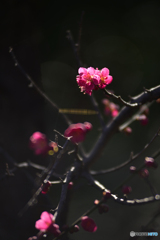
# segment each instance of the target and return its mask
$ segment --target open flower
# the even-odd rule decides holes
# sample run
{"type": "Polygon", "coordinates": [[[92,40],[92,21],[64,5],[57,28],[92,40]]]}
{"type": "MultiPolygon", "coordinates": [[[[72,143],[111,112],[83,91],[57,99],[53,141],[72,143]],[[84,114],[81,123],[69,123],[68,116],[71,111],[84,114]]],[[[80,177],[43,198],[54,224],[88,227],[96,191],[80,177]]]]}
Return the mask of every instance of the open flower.
{"type": "Polygon", "coordinates": [[[97,230],[97,226],[93,219],[92,219],[87,216],[85,216],[81,218],[81,225],[84,230],[90,232],[95,232],[97,230]]]}
{"type": "Polygon", "coordinates": [[[72,124],[65,130],[64,135],[66,137],[72,137],[71,140],[74,143],[78,143],[84,141],[86,134],[90,129],[91,131],[92,126],[91,123],[85,122],[84,124],[80,123],[74,124],[72,124]]]}
{"type": "Polygon", "coordinates": [[[86,93],[90,95],[92,94],[92,90],[100,88],[105,88],[106,86],[107,85],[111,83],[113,79],[113,77],[109,75],[109,69],[107,68],[103,68],[102,70],[98,70],[98,68],[94,69],[93,67],[86,68],[80,67],[78,71],[79,75],[77,75],[76,79],[77,83],[79,86],[82,92],[86,93]]]}
{"type": "Polygon", "coordinates": [[[55,225],[55,220],[53,215],[45,211],[43,212],[42,213],[40,217],[41,219],[40,218],[37,222],[36,220],[35,227],[41,231],[45,232],[48,231],[54,234],[54,236],[59,236],[60,232],[61,233],[59,229],[59,227],[56,223],[55,225]]]}

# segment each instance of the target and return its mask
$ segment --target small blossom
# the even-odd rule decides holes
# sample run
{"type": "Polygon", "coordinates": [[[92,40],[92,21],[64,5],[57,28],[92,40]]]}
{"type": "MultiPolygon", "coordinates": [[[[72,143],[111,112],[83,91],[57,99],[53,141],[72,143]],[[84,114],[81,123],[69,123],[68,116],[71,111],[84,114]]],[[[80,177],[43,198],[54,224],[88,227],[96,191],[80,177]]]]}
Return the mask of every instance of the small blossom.
{"type": "Polygon", "coordinates": [[[143,169],[139,171],[139,175],[143,178],[147,178],[149,175],[149,171],[147,169],[143,169]]]}
{"type": "Polygon", "coordinates": [[[43,154],[43,155],[47,154],[50,148],[49,147],[46,135],[41,133],[42,132],[36,132],[30,137],[29,146],[30,148],[34,150],[36,155],[38,155],[43,154]]]}
{"type": "Polygon", "coordinates": [[[75,124],[72,124],[65,130],[64,135],[66,137],[72,137],[71,140],[74,143],[78,143],[84,141],[86,134],[90,129],[91,131],[92,125],[90,123],[86,123],[82,124],[83,123],[79,123],[75,124]]]}
{"type": "Polygon", "coordinates": [[[59,236],[60,232],[61,233],[59,229],[59,227],[56,223],[55,225],[55,220],[53,215],[45,211],[44,213],[43,211],[40,217],[41,219],[40,218],[37,222],[36,220],[35,227],[38,229],[43,232],[49,231],[50,232],[54,234],[54,236],[59,236]]]}
{"type": "Polygon", "coordinates": [[[126,135],[130,135],[132,133],[132,129],[129,127],[127,127],[123,129],[123,131],[126,135]]]}
{"type": "Polygon", "coordinates": [[[73,186],[73,182],[69,182],[68,186],[68,190],[71,190],[73,186]]]}
{"type": "Polygon", "coordinates": [[[137,116],[136,120],[140,121],[141,125],[145,126],[146,125],[148,124],[148,119],[146,115],[144,114],[137,116]]]}
{"type": "Polygon", "coordinates": [[[96,199],[94,202],[95,205],[97,205],[101,202],[100,201],[96,199]]]}
{"type": "Polygon", "coordinates": [[[85,216],[81,218],[81,225],[84,230],[90,232],[95,232],[97,230],[97,226],[94,221],[94,220],[88,217],[89,216],[85,216]]]}
{"type": "Polygon", "coordinates": [[[130,171],[131,173],[135,173],[137,170],[135,166],[130,166],[130,171]]]}
{"type": "Polygon", "coordinates": [[[123,186],[122,190],[123,194],[129,194],[132,190],[133,189],[129,186],[123,186]]]}
{"type": "Polygon", "coordinates": [[[146,167],[150,167],[157,168],[158,165],[157,164],[154,159],[150,157],[146,157],[145,159],[145,163],[146,167]]]}

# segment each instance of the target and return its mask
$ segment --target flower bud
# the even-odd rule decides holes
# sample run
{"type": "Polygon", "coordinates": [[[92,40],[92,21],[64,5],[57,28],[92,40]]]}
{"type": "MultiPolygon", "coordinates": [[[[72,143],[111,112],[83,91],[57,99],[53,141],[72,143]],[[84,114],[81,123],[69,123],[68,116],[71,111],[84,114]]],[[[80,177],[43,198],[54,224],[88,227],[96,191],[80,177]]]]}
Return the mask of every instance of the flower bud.
{"type": "Polygon", "coordinates": [[[129,194],[132,190],[133,189],[129,186],[123,186],[122,190],[123,194],[129,194]]]}
{"type": "Polygon", "coordinates": [[[51,182],[49,181],[44,181],[44,184],[41,192],[42,194],[46,194],[48,191],[51,185],[51,182]]]}
{"type": "Polygon", "coordinates": [[[143,169],[139,171],[139,175],[143,178],[147,178],[149,175],[149,171],[147,169],[143,169]]]}
{"type": "Polygon", "coordinates": [[[111,194],[110,190],[106,190],[108,191],[104,191],[103,194],[103,201],[107,201],[107,199],[111,198],[111,194]]]}
{"type": "Polygon", "coordinates": [[[79,226],[78,225],[74,225],[69,231],[71,234],[75,232],[78,232],[79,230],[79,226]]]}
{"type": "Polygon", "coordinates": [[[97,230],[97,226],[94,221],[94,220],[88,217],[89,216],[85,216],[81,218],[81,225],[84,230],[90,232],[95,232],[97,230]]]}
{"type": "Polygon", "coordinates": [[[146,167],[148,167],[151,168],[149,167],[157,168],[158,165],[157,164],[154,159],[150,157],[146,157],[145,159],[145,163],[146,167]]]}
{"type": "Polygon", "coordinates": [[[136,173],[137,170],[135,166],[130,166],[130,168],[129,168],[131,173],[136,173]]]}

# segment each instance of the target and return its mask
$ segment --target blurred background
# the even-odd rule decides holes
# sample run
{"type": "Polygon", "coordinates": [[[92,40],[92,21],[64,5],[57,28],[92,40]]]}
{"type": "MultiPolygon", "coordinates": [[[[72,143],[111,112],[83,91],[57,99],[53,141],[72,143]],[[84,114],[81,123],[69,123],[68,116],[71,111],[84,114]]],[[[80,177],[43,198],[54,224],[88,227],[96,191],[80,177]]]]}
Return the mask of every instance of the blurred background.
{"type": "MultiPolygon", "coordinates": [[[[32,207],[19,219],[18,215],[37,188],[37,171],[30,169],[19,169],[14,172],[14,176],[5,176],[7,162],[9,169],[13,169],[16,163],[31,161],[45,166],[49,164],[50,158],[35,156],[28,146],[29,137],[36,131],[40,131],[46,134],[49,139],[54,140],[53,128],[63,133],[67,126],[60,114],[47,103],[37,92],[34,88],[30,87],[28,81],[14,64],[13,60],[9,52],[9,47],[13,47],[14,52],[19,62],[38,85],[60,108],[81,109],[93,109],[89,96],[83,95],[78,88],[76,81],[78,66],[71,44],[67,38],[67,30],[70,30],[76,43],[79,41],[79,33],[81,29],[81,36],[79,50],[80,58],[83,66],[98,68],[108,67],[113,78],[113,82],[109,85],[109,89],[120,95],[127,101],[129,96],[135,96],[142,92],[144,87],[149,89],[159,84],[160,73],[159,69],[160,57],[160,1],[131,1],[109,1],[93,3],[87,3],[83,1],[72,4],[69,2],[33,0],[20,1],[16,0],[1,1],[0,16],[1,35],[0,42],[0,106],[1,110],[0,125],[0,169],[1,179],[0,183],[1,189],[0,208],[0,239],[9,240],[25,239],[36,234],[37,231],[34,226],[42,211],[53,209],[57,206],[60,195],[61,187],[56,185],[52,187],[47,197],[39,196],[38,204],[32,207]]],[[[156,213],[160,211],[160,206],[159,202],[140,206],[129,207],[117,204],[110,200],[108,204],[110,209],[108,213],[101,215],[95,211],[91,216],[97,224],[98,230],[93,235],[82,230],[69,238],[78,240],[83,239],[101,240],[105,238],[112,239],[130,239],[130,231],[140,232],[144,229],[156,213]]],[[[156,103],[150,107],[148,126],[141,126],[138,121],[130,125],[133,131],[130,136],[118,133],[111,139],[101,157],[91,168],[95,170],[106,169],[117,165],[127,160],[132,152],[137,153],[151,140],[160,125],[160,106],[156,103]]],[[[101,193],[87,185],[85,180],[79,180],[74,186],[82,186],[72,194],[68,218],[68,225],[74,221],[89,208],[93,206],[94,199],[101,199],[101,193]]],[[[100,126],[97,115],[68,115],[73,123],[88,121],[92,123],[93,129],[88,135],[83,145],[86,151],[90,150],[100,134],[100,126]]],[[[128,166],[123,169],[110,174],[96,176],[99,181],[112,191],[130,174],[128,166]]],[[[136,177],[128,183],[132,188],[131,199],[147,197],[151,195],[149,188],[140,177],[136,177]]],[[[146,156],[150,156],[160,147],[160,142],[158,138],[143,155],[135,161],[135,165],[139,166],[143,163],[146,156]]],[[[159,168],[150,171],[150,180],[160,194],[159,175],[159,168]]],[[[101,101],[105,97],[100,90],[94,93],[107,124],[111,119],[104,115],[104,106],[101,101]]],[[[160,215],[147,227],[148,231],[154,231],[160,233],[160,215]]],[[[63,166],[68,167],[71,162],[67,155],[63,166]]],[[[62,163],[58,171],[63,172],[62,163]]],[[[63,141],[60,137],[59,144],[63,145],[63,141]]],[[[117,196],[122,196],[120,189],[117,196]]]]}

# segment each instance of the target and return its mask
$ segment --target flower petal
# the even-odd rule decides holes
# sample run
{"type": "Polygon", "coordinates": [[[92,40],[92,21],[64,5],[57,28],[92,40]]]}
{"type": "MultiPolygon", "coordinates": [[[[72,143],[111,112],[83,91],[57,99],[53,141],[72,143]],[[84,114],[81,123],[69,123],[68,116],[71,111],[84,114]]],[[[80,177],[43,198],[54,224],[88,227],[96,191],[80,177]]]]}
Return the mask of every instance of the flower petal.
{"type": "Polygon", "coordinates": [[[35,227],[36,228],[39,230],[43,231],[47,230],[48,226],[46,223],[47,222],[45,222],[41,219],[37,221],[36,220],[35,227]]]}
{"type": "Polygon", "coordinates": [[[107,80],[106,78],[105,82],[107,85],[111,83],[113,79],[113,77],[109,75],[108,74],[107,80]]]}
{"type": "Polygon", "coordinates": [[[40,218],[48,224],[51,224],[52,223],[52,219],[54,219],[54,216],[46,211],[45,211],[41,214],[40,218]]]}
{"type": "Polygon", "coordinates": [[[87,74],[87,69],[82,67],[81,66],[78,70],[78,72],[80,75],[83,74],[87,74]]]}
{"type": "Polygon", "coordinates": [[[103,68],[101,71],[101,73],[103,77],[107,77],[109,74],[109,69],[107,68],[103,68]]]}
{"type": "Polygon", "coordinates": [[[94,75],[95,73],[95,69],[93,67],[89,67],[88,69],[87,67],[87,71],[90,75],[94,75]]]}

